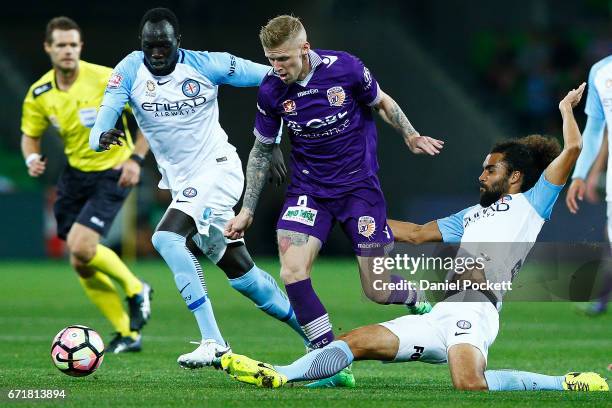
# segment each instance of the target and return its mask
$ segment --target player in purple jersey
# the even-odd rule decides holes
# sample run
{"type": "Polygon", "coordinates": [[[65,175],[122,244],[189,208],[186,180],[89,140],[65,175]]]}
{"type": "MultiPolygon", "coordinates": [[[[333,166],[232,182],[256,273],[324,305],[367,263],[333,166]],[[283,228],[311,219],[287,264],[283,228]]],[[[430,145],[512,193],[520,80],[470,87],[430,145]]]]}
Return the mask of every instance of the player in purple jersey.
{"type": "Polygon", "coordinates": [[[404,291],[395,293],[373,291],[371,282],[373,274],[369,273],[372,256],[383,254],[392,245],[393,237],[386,221],[386,205],[377,176],[378,165],[376,157],[377,136],[372,110],[376,112],[402,135],[412,153],[436,155],[444,145],[442,141],[420,135],[412,126],[396,102],[381,90],[376,80],[359,59],[345,52],[310,49],[304,28],[298,18],[284,15],[271,19],[259,34],[266,55],[273,67],[259,88],[254,134],[256,138],[247,166],[247,185],[242,209],[238,215],[228,223],[225,234],[232,239],[240,238],[253,221],[255,208],[270,166],[273,144],[284,120],[287,125],[292,145],[291,163],[292,179],[288,187],[286,200],[277,224],[277,234],[281,265],[281,275],[297,318],[314,349],[330,343],[334,338],[327,312],[313,289],[310,278],[312,264],[335,222],[339,222],[351,240],[360,266],[362,285],[367,296],[378,303],[403,303],[413,306],[416,312],[427,311],[428,305],[420,304],[417,293],[404,291]]]}

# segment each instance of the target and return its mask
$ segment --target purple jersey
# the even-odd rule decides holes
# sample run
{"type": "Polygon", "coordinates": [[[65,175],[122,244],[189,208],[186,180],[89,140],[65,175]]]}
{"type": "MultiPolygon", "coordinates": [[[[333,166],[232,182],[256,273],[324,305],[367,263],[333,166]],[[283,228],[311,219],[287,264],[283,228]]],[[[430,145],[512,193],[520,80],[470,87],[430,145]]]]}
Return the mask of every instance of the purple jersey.
{"type": "Polygon", "coordinates": [[[304,80],[286,86],[272,71],[264,78],[259,89],[254,133],[258,140],[267,144],[274,143],[283,122],[287,125],[292,145],[291,160],[292,179],[287,194],[305,194],[321,197],[337,197],[354,188],[378,171],[376,153],[377,135],[371,107],[380,101],[380,90],[376,81],[359,59],[345,52],[322,50],[311,51],[309,55],[312,70],[304,80]]]}

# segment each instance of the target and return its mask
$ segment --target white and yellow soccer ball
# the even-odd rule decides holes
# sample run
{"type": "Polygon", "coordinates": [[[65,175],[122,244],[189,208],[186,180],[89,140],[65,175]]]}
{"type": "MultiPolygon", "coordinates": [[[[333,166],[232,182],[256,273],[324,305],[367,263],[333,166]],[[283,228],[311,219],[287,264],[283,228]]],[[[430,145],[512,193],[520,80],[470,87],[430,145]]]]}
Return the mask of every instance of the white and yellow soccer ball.
{"type": "Polygon", "coordinates": [[[61,330],[55,337],[51,346],[51,357],[54,364],[59,370],[68,375],[77,377],[86,376],[97,370],[103,361],[104,353],[104,344],[99,334],[91,328],[80,325],[71,325],[61,330]]]}

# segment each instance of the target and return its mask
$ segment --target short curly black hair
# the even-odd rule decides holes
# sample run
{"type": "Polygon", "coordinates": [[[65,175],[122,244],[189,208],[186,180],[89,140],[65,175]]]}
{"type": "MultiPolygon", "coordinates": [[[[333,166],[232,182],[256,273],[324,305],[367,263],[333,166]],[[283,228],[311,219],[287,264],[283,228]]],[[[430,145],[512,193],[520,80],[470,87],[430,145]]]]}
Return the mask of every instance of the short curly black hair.
{"type": "Polygon", "coordinates": [[[495,144],[490,153],[500,153],[504,155],[503,160],[507,165],[509,174],[514,171],[520,171],[523,175],[523,180],[521,186],[521,192],[526,191],[533,187],[546,167],[560,154],[561,150],[559,142],[552,137],[535,134],[518,139],[503,141],[495,144]]]}
{"type": "Polygon", "coordinates": [[[157,7],[148,10],[143,16],[140,23],[139,34],[142,34],[143,26],[148,22],[156,23],[166,20],[173,27],[175,35],[178,37],[180,33],[178,19],[174,13],[170,9],[161,7],[157,7]]]}

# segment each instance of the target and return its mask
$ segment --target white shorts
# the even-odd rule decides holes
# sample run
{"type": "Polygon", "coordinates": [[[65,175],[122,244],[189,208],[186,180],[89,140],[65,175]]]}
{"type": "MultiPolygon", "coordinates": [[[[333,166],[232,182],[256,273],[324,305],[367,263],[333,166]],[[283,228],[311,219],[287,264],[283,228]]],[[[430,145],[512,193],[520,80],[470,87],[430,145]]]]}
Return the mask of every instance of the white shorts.
{"type": "Polygon", "coordinates": [[[197,227],[198,233],[192,238],[206,256],[215,264],[221,259],[225,252],[227,244],[234,242],[244,242],[243,239],[233,240],[224,237],[223,232],[228,221],[235,216],[233,208],[237,203],[242,193],[244,184],[244,178],[241,161],[235,152],[231,152],[212,165],[199,175],[172,191],[173,200],[169,207],[176,209],[192,217],[197,227]]]}
{"type": "Polygon", "coordinates": [[[418,361],[435,364],[446,363],[448,349],[453,345],[466,343],[472,345],[481,351],[486,361],[488,354],[488,350],[496,338],[499,328],[499,313],[491,302],[449,302],[443,301],[436,304],[430,313],[423,315],[410,315],[404,316],[380,324],[395,334],[399,339],[399,347],[398,352],[393,362],[401,362],[418,361]]]}

